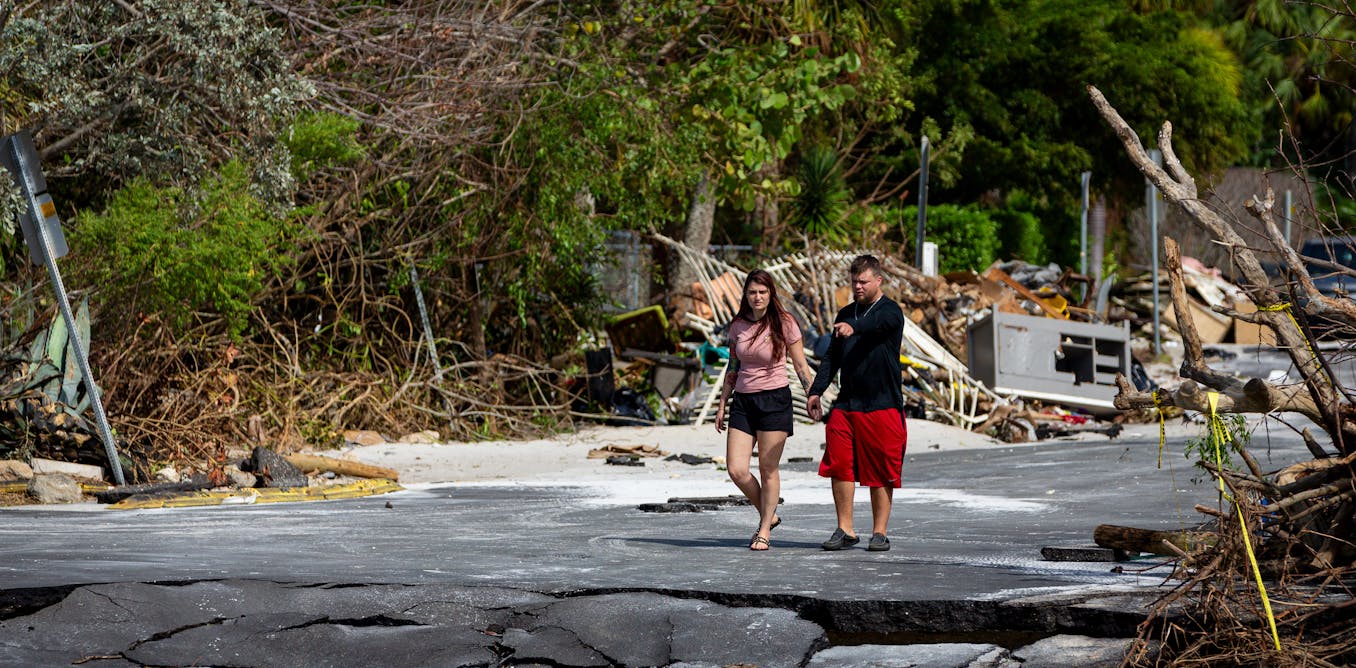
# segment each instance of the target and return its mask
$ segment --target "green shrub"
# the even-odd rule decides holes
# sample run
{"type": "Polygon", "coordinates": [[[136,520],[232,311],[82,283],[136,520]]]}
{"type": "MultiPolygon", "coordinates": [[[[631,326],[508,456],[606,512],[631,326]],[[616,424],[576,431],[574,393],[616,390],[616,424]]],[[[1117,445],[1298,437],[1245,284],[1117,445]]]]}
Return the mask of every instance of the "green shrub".
{"type": "Polygon", "coordinates": [[[296,180],[303,181],[317,170],[351,163],[365,156],[364,148],[355,139],[361,122],[353,118],[329,112],[313,112],[307,111],[298,115],[284,139],[291,155],[291,168],[296,180]]]}
{"type": "Polygon", "coordinates": [[[997,226],[999,243],[998,255],[1001,260],[1020,259],[1033,264],[1045,264],[1047,256],[1045,240],[1038,215],[1031,211],[1011,206],[991,212],[997,226]]]}
{"type": "MultiPolygon", "coordinates": [[[[939,253],[939,271],[983,270],[996,259],[999,246],[997,224],[991,216],[977,205],[943,205],[928,205],[926,225],[926,240],[937,244],[939,253]]],[[[917,206],[911,206],[904,210],[904,218],[912,223],[917,220],[917,206]]]]}
{"type": "Polygon", "coordinates": [[[233,161],[203,180],[194,195],[174,187],[158,187],[141,177],[116,192],[102,213],[80,215],[72,229],[70,246],[82,258],[75,267],[82,285],[97,286],[106,303],[118,302],[141,313],[158,313],[178,331],[189,325],[198,313],[218,313],[225,319],[229,333],[236,338],[244,331],[253,302],[276,267],[287,261],[293,227],[270,214],[266,205],[249,193],[249,175],[244,165],[233,161]]]}

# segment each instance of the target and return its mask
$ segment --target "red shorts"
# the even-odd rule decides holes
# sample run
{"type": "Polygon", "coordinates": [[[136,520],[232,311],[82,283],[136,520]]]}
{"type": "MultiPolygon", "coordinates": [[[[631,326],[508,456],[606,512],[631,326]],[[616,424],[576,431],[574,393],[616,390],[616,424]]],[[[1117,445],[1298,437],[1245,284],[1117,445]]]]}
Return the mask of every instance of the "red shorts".
{"type": "Polygon", "coordinates": [[[906,445],[907,431],[902,411],[890,409],[868,412],[833,410],[826,427],[826,449],[821,461],[819,476],[841,480],[851,480],[868,487],[901,487],[902,460],[906,445]]]}

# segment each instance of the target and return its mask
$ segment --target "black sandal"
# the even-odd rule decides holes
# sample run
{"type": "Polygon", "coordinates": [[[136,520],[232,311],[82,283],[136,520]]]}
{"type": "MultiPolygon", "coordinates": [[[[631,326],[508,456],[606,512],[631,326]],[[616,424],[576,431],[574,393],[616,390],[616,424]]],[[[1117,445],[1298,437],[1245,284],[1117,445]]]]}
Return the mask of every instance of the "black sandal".
{"type": "Polygon", "coordinates": [[[759,535],[755,534],[751,542],[749,549],[755,551],[765,551],[770,549],[770,543],[768,539],[759,535]],[[760,549],[756,546],[761,545],[765,546],[760,549]]]}

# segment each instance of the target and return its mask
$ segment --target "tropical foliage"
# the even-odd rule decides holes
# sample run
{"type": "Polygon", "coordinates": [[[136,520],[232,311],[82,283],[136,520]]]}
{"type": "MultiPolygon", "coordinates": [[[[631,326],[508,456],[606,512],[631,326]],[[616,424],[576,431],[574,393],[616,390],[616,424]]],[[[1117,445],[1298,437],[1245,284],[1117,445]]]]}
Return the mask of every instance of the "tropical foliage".
{"type": "MultiPolygon", "coordinates": [[[[353,4],[322,0],[124,0],[106,3],[0,4],[0,126],[35,130],[54,196],[71,228],[73,280],[91,293],[97,339],[125,341],[151,322],[164,323],[157,346],[243,345],[262,368],[286,368],[283,376],[260,375],[245,395],[272,430],[324,434],[315,425],[432,421],[463,436],[500,433],[557,423],[557,390],[526,380],[494,383],[493,359],[545,360],[569,352],[598,328],[607,301],[593,269],[606,261],[611,232],[680,232],[695,186],[708,173],[718,205],[713,236],[775,254],[811,241],[849,247],[866,244],[911,256],[912,220],[904,208],[917,198],[921,139],[930,139],[929,231],[944,245],[943,268],[980,268],[996,258],[1075,263],[1078,174],[1087,169],[1115,212],[1137,203],[1141,185],[1086,98],[1085,86],[1096,83],[1145,137],[1169,117],[1177,126],[1177,151],[1193,172],[1263,159],[1282,118],[1296,121],[1304,138],[1336,137],[1348,118],[1339,44],[1347,20],[1324,22],[1321,7],[1283,13],[1277,2],[1120,2],[1112,0],[798,0],[786,3],[691,0],[517,3],[452,0],[353,4]],[[429,363],[425,331],[434,332],[448,382],[411,386],[412,369],[429,363]],[[523,419],[485,410],[488,398],[524,407],[523,419]]],[[[25,281],[20,244],[3,245],[7,281],[25,281]]],[[[0,215],[9,221],[16,202],[6,186],[0,215]]]]}

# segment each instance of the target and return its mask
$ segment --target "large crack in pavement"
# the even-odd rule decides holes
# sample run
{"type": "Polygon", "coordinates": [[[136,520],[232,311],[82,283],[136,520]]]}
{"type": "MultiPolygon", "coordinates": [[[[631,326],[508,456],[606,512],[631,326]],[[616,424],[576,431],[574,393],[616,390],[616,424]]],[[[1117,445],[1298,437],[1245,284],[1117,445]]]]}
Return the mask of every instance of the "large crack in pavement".
{"type": "Polygon", "coordinates": [[[30,615],[58,603],[66,598],[74,590],[85,585],[69,585],[61,586],[0,590],[0,621],[30,615]]]}
{"type": "Polygon", "coordinates": [[[355,627],[385,627],[408,626],[427,626],[422,623],[414,620],[393,618],[385,615],[375,615],[370,617],[360,618],[332,619],[328,617],[324,617],[298,624],[281,627],[279,631],[297,630],[319,625],[331,625],[355,627]]]}
{"type": "Polygon", "coordinates": [[[575,598],[627,593],[650,593],[681,599],[696,599],[734,608],[774,608],[788,610],[834,634],[850,634],[860,637],[905,633],[924,634],[985,634],[1008,633],[1073,634],[1101,637],[1134,637],[1146,614],[1120,610],[1076,607],[1097,596],[1089,595],[1045,603],[1017,605],[1002,601],[954,600],[897,601],[879,600],[830,600],[794,595],[720,592],[655,588],[594,588],[556,594],[559,598],[575,598]]]}
{"type": "MultiPolygon", "coordinates": [[[[1077,609],[1076,615],[1070,608],[1086,599],[1074,598],[1042,605],[1013,605],[1000,601],[951,600],[911,601],[863,600],[831,600],[795,595],[620,587],[585,589],[553,593],[531,591],[558,600],[635,593],[648,593],[680,599],[696,599],[734,608],[774,608],[792,611],[832,633],[862,635],[900,633],[940,634],[1004,632],[1070,633],[1100,637],[1133,637],[1145,614],[1118,610],[1077,609]]],[[[78,588],[93,585],[68,585],[64,586],[0,590],[0,621],[31,615],[61,602],[78,588]]],[[[357,627],[419,625],[416,621],[378,615],[369,617],[338,619],[319,618],[290,628],[329,623],[357,627]]],[[[276,583],[295,588],[339,590],[344,589],[393,586],[385,583],[276,583]]],[[[148,582],[157,586],[183,586],[219,580],[148,582]]],[[[484,607],[484,611],[505,610],[504,606],[484,607]]]]}
{"type": "MultiPolygon", "coordinates": [[[[1133,601],[1113,591],[1069,593],[1010,600],[828,600],[807,596],[651,588],[593,588],[551,593],[522,588],[488,588],[447,584],[315,583],[211,579],[191,581],[101,584],[0,590],[0,647],[17,656],[44,650],[39,637],[62,638],[66,628],[90,624],[85,602],[61,607],[80,588],[105,601],[103,610],[128,609],[114,601],[124,596],[146,610],[161,609],[164,626],[196,617],[196,621],[157,631],[144,621],[112,620],[105,630],[110,641],[122,634],[122,642],[57,643],[58,651],[90,650],[146,660],[202,640],[179,634],[213,626],[237,627],[233,630],[205,632],[227,644],[263,634],[306,631],[304,638],[342,656],[346,649],[322,644],[340,638],[385,638],[390,640],[456,636],[443,648],[464,657],[477,646],[504,661],[537,661],[549,666],[577,661],[619,665],[645,657],[645,663],[727,655],[731,647],[766,642],[767,634],[792,629],[802,641],[785,660],[807,662],[817,653],[834,645],[989,644],[1014,649],[1054,635],[1078,635],[1099,638],[1133,638],[1145,616],[1144,597],[1133,601]],[[309,632],[329,626],[365,630],[357,635],[309,632]],[[154,644],[174,639],[169,648],[154,644]],[[184,591],[197,584],[202,591],[184,591]],[[27,617],[16,626],[10,620],[27,617]],[[174,616],[180,610],[193,616],[174,616]]],[[[217,666],[239,661],[238,655],[225,652],[216,655],[217,666]]]]}

